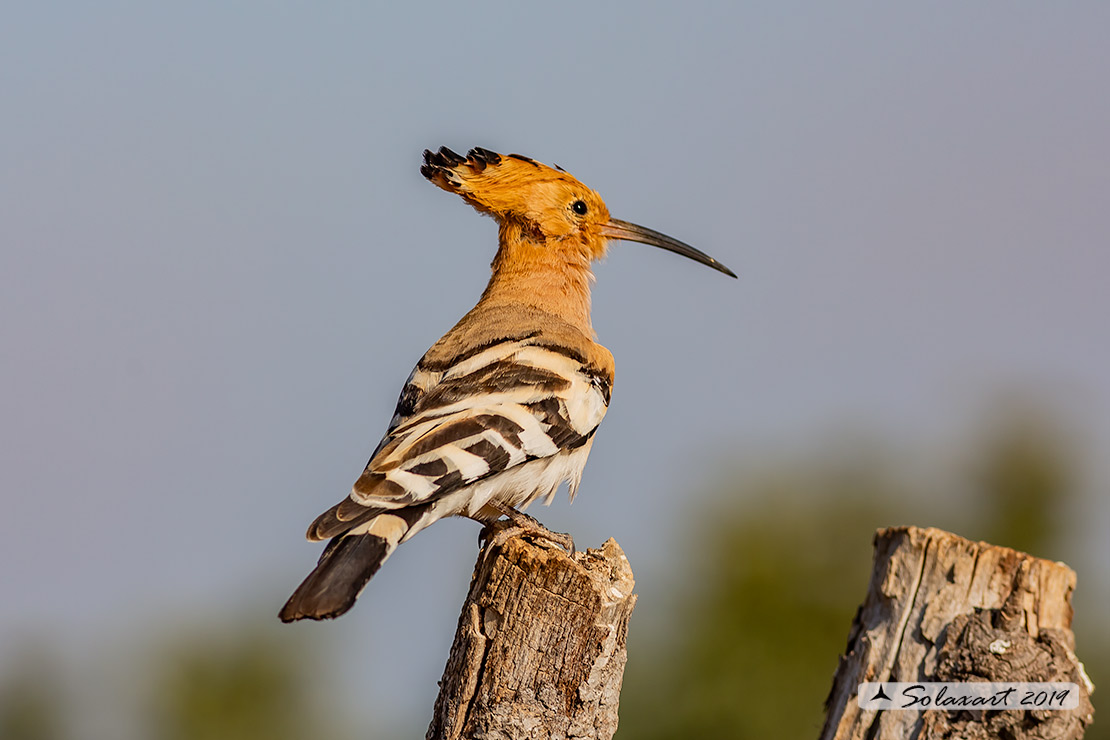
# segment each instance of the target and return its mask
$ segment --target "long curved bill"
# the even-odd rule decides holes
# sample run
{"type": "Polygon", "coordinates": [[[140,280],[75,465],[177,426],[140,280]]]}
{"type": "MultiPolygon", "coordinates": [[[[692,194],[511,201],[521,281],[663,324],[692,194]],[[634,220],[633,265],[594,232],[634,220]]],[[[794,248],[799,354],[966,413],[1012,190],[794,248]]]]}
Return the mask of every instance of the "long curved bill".
{"type": "Polygon", "coordinates": [[[684,256],[735,278],[736,274],[715,259],[701,251],[689,245],[654,230],[628,222],[616,219],[611,220],[600,228],[604,238],[632,241],[655,246],[684,256]]]}

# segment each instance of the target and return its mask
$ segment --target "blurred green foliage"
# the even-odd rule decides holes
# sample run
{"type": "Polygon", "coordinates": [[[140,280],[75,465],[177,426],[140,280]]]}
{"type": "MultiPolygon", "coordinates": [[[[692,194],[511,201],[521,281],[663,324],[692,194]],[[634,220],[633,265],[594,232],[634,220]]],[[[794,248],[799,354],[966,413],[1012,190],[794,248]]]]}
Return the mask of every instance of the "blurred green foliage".
{"type": "MultiPolygon", "coordinates": [[[[1025,412],[1000,416],[954,460],[926,460],[928,473],[909,476],[910,467],[875,443],[842,444],[750,465],[721,479],[702,511],[690,511],[685,534],[679,533],[671,586],[672,601],[650,605],[656,613],[670,611],[662,626],[649,630],[633,617],[618,736],[622,740],[665,740],[671,738],[816,738],[824,718],[823,702],[870,574],[872,534],[876,528],[898,524],[934,526],[1046,557],[1063,558],[1075,553],[1078,528],[1067,514],[1082,476],[1076,447],[1045,417],[1025,412]]],[[[149,682],[138,706],[143,736],[163,740],[228,740],[360,737],[325,707],[312,679],[323,669],[321,655],[288,630],[277,632],[249,620],[238,626],[222,625],[219,633],[165,634],[158,649],[144,652],[149,682]]],[[[0,671],[0,737],[4,740],[65,740],[72,736],[75,697],[67,691],[54,655],[32,650],[0,671]]],[[[1078,634],[1078,651],[1095,683],[1110,675],[1110,643],[1104,634],[1078,634]]],[[[1096,721],[1087,736],[1091,740],[1110,739],[1110,721],[1096,721]]],[[[424,727],[413,727],[411,735],[422,736],[424,727]]]]}
{"type": "Polygon", "coordinates": [[[338,740],[355,736],[325,704],[312,682],[322,666],[305,639],[249,619],[219,626],[219,631],[175,631],[157,636],[158,646],[131,654],[112,653],[113,666],[103,665],[94,677],[78,672],[79,680],[68,682],[54,655],[43,648],[30,651],[5,666],[0,685],[0,740],[86,740],[91,736],[150,738],[156,740],[294,740],[317,737],[338,740]],[[101,706],[105,698],[118,700],[118,705],[101,706]],[[124,667],[123,676],[113,675],[110,669],[124,667]],[[94,720],[85,714],[91,710],[99,715],[94,720]]]}
{"type": "Polygon", "coordinates": [[[33,647],[25,650],[6,667],[0,683],[0,738],[7,740],[59,740],[65,736],[63,722],[66,697],[60,676],[53,665],[53,657],[42,647],[33,647]]]}
{"type": "Polygon", "coordinates": [[[993,423],[983,442],[972,471],[973,493],[981,497],[985,508],[982,539],[1047,558],[1064,558],[1067,553],[1057,552],[1070,533],[1066,514],[1076,495],[1080,475],[1074,445],[1067,442],[1066,435],[1045,416],[1023,408],[1015,408],[993,423]]]}
{"type": "Polygon", "coordinates": [[[156,668],[151,724],[158,738],[165,740],[240,740],[246,738],[265,738],[269,740],[298,740],[311,737],[335,737],[334,728],[328,727],[323,712],[313,705],[310,687],[306,686],[305,656],[287,641],[256,630],[245,629],[230,640],[200,636],[182,641],[164,655],[156,668]]]}
{"type": "Polygon", "coordinates": [[[697,573],[696,588],[677,589],[673,622],[663,635],[630,633],[629,662],[622,694],[620,738],[659,740],[666,738],[816,738],[823,718],[822,703],[846,640],[848,626],[868,582],[871,536],[877,527],[892,523],[889,503],[899,497],[894,485],[865,469],[799,473],[792,472],[734,481],[728,498],[746,503],[699,516],[696,523],[706,531],[695,536],[699,562],[685,564],[686,574],[697,573]]]}

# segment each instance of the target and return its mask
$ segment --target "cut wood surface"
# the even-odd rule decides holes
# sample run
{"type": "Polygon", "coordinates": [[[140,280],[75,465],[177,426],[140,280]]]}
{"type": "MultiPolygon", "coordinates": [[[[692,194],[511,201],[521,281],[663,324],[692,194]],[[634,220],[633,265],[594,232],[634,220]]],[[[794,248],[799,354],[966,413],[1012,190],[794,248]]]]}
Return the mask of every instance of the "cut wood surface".
{"type": "Polygon", "coordinates": [[[1036,558],[1007,548],[968,540],[940,530],[902,527],[881,530],[876,534],[874,565],[866,599],[857,613],[826,704],[828,713],[822,740],[988,738],[1073,740],[1081,737],[1094,714],[1089,695],[1093,688],[1075,654],[1070,597],[1076,583],[1076,574],[1064,564],[1036,558]],[[858,684],[867,681],[913,682],[922,681],[1071,682],[1080,685],[1080,708],[1067,711],[862,711],[857,704],[858,684]]]}
{"type": "Polygon", "coordinates": [[[623,552],[614,539],[572,557],[550,543],[517,536],[500,545],[482,547],[447,663],[427,737],[435,740],[514,738],[609,739],[616,732],[618,703],[626,656],[625,643],[629,618],[635,604],[633,573],[623,552]]]}

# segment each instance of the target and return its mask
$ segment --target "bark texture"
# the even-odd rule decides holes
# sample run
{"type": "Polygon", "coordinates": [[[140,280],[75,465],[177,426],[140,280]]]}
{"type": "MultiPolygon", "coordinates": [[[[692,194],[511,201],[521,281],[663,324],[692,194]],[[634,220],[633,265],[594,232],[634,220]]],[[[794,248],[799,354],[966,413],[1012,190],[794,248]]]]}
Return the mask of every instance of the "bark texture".
{"type": "Polygon", "coordinates": [[[524,738],[610,739],[616,731],[618,703],[626,657],[627,624],[636,600],[632,570],[622,550],[614,540],[572,557],[549,543],[517,536],[500,545],[482,547],[446,667],[427,737],[434,740],[524,738]]]}
{"type": "Polygon", "coordinates": [[[940,530],[899,527],[877,531],[873,571],[866,599],[857,613],[826,704],[827,714],[822,740],[978,738],[1069,740],[1081,737],[1094,716],[1089,696],[1093,688],[1075,654],[1070,597],[1076,583],[1075,573],[1065,565],[982,542],[976,543],[940,530]],[[919,681],[1076,682],[1080,688],[1080,708],[1069,711],[863,711],[856,705],[858,683],[866,681],[919,681]]]}

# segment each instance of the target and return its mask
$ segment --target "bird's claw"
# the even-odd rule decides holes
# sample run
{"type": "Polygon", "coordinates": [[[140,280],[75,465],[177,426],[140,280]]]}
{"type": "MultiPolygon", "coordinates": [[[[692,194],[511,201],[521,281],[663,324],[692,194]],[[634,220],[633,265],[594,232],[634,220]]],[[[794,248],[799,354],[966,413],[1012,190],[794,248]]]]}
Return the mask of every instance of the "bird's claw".
{"type": "Polygon", "coordinates": [[[535,518],[512,507],[497,507],[506,518],[491,523],[482,530],[479,536],[480,544],[484,539],[487,554],[517,535],[528,535],[551,542],[564,550],[573,557],[577,551],[571,534],[554,532],[546,527],[535,518]]]}

